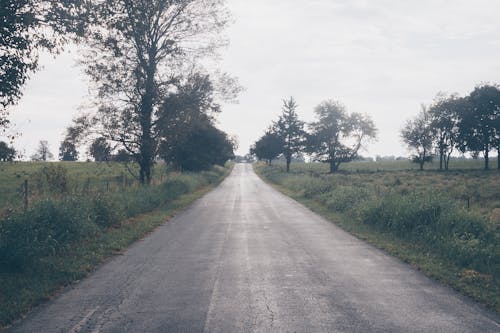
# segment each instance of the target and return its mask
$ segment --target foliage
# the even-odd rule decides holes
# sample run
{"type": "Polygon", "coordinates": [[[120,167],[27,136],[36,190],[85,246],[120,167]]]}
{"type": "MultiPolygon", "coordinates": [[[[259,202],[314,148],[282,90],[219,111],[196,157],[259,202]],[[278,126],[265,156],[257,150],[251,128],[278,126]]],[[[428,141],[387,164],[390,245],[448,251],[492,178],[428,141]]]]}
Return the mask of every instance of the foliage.
{"type": "Polygon", "coordinates": [[[76,161],[78,158],[78,152],[76,148],[75,144],[70,141],[66,140],[64,140],[63,142],[62,140],[59,150],[59,159],[62,161],[76,161]]]}
{"type": "Polygon", "coordinates": [[[270,166],[273,159],[277,158],[283,150],[283,142],[281,138],[277,134],[273,132],[271,127],[253,146],[250,151],[251,154],[256,156],[260,160],[265,160],[270,166]]]}
{"type": "Polygon", "coordinates": [[[431,124],[431,118],[428,111],[425,106],[422,106],[422,111],[412,120],[408,120],[401,132],[401,136],[403,140],[415,153],[412,157],[412,161],[420,165],[420,170],[423,170],[425,163],[432,161],[432,149],[434,140],[433,131],[431,124]]]}
{"type": "Polygon", "coordinates": [[[64,43],[71,38],[83,33],[85,25],[85,9],[81,0],[62,0],[58,1],[46,0],[2,0],[0,15],[0,48],[2,52],[0,59],[0,76],[2,80],[0,87],[0,126],[7,124],[6,108],[15,104],[22,95],[22,88],[31,73],[39,68],[38,63],[39,54],[41,50],[53,52],[58,52],[64,43]]]}
{"type": "Polygon", "coordinates": [[[140,166],[139,177],[142,183],[151,183],[151,170],[157,151],[158,143],[157,112],[163,103],[163,99],[170,91],[175,90],[175,83],[191,69],[196,58],[213,53],[221,43],[218,36],[226,24],[226,12],[222,0],[190,0],[170,1],[156,0],[152,1],[107,0],[97,3],[94,9],[96,25],[86,39],[90,48],[83,62],[90,79],[95,83],[98,111],[92,118],[92,123],[106,139],[118,142],[131,154],[140,166]]]}
{"type": "Polygon", "coordinates": [[[273,132],[279,137],[283,144],[281,153],[285,156],[287,173],[288,171],[289,173],[292,157],[303,149],[305,133],[304,128],[304,122],[298,119],[298,116],[296,110],[298,106],[293,97],[287,100],[283,100],[282,113],[277,121],[273,125],[273,132]]]}
{"type": "Polygon", "coordinates": [[[449,162],[455,147],[458,143],[459,137],[459,128],[458,126],[460,115],[466,107],[467,103],[466,99],[453,95],[448,96],[441,94],[439,94],[429,109],[429,114],[431,118],[431,128],[435,139],[435,143],[439,157],[440,164],[438,165],[441,171],[443,168],[443,163],[445,171],[449,169],[449,162]]]}
{"type": "Polygon", "coordinates": [[[495,147],[500,152],[500,90],[497,86],[491,85],[480,85],[473,90],[467,98],[468,102],[468,107],[463,109],[461,115],[459,123],[460,133],[459,132],[460,147],[462,151],[482,151],[484,156],[484,170],[489,169],[489,152],[495,147]]]}
{"type": "MultiPolygon", "coordinates": [[[[192,191],[199,187],[218,181],[225,172],[224,168],[219,167],[203,173],[195,174],[172,175],[168,180],[159,186],[149,187],[139,187],[126,191],[102,194],[95,197],[83,196],[64,196],[61,200],[47,199],[39,202],[25,212],[12,215],[6,219],[0,221],[0,265],[2,269],[23,270],[38,264],[41,258],[66,251],[70,245],[80,240],[90,237],[123,219],[153,210],[163,203],[173,200],[181,195],[192,191]]],[[[54,176],[56,170],[60,176],[61,169],[43,170],[43,175],[54,176]]],[[[49,178],[48,184],[54,184],[55,179],[49,178]]]]}
{"type": "Polygon", "coordinates": [[[111,158],[111,151],[112,149],[110,145],[105,138],[101,137],[95,139],[91,145],[89,149],[89,152],[96,162],[102,162],[109,161],[111,158]]]}
{"type": "Polygon", "coordinates": [[[367,141],[376,137],[376,129],[374,123],[369,117],[356,113],[349,114],[345,111],[345,107],[338,102],[332,100],[323,102],[314,109],[319,121],[310,124],[312,132],[308,137],[308,150],[312,153],[316,160],[329,163],[331,173],[337,171],[341,163],[349,162],[358,158],[358,152],[367,141]]]}
{"type": "Polygon", "coordinates": [[[68,190],[68,171],[64,166],[60,165],[48,164],[39,169],[32,177],[37,189],[39,193],[47,191],[53,194],[65,194],[68,190]]]}
{"type": "Polygon", "coordinates": [[[33,155],[32,154],[31,159],[34,161],[46,161],[50,160],[54,157],[49,148],[48,141],[44,140],[40,140],[39,145],[37,149],[33,155]]]}
{"type": "Polygon", "coordinates": [[[207,121],[202,122],[196,122],[187,127],[187,130],[180,133],[170,140],[164,141],[160,148],[160,154],[165,160],[173,165],[176,169],[190,171],[208,170],[213,165],[218,165],[222,166],[230,159],[234,158],[234,150],[233,144],[226,134],[207,121]]]}
{"type": "Polygon", "coordinates": [[[0,161],[13,161],[15,157],[16,153],[15,149],[13,147],[9,147],[6,142],[0,141],[0,161]]]}

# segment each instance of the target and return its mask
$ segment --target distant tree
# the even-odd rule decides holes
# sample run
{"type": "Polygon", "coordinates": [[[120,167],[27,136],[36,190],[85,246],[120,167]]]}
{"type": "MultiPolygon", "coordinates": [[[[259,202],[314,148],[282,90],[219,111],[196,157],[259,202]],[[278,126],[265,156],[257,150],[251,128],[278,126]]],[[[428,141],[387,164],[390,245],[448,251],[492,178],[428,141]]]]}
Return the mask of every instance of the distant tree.
{"type": "Polygon", "coordinates": [[[330,174],[337,171],[341,163],[350,162],[359,157],[358,152],[368,141],[376,137],[377,131],[373,122],[369,117],[356,113],[348,114],[342,104],[341,103],[331,100],[320,103],[314,110],[319,121],[310,123],[311,133],[308,137],[308,151],[313,154],[315,160],[329,163],[330,167],[330,174]]]}
{"type": "Polygon", "coordinates": [[[283,150],[283,142],[277,134],[273,132],[272,127],[257,141],[255,143],[251,149],[251,154],[256,156],[260,160],[265,160],[269,166],[271,164],[273,159],[277,158],[283,150]]]}
{"type": "Polygon", "coordinates": [[[132,161],[133,158],[132,157],[128,152],[126,149],[119,149],[116,154],[112,155],[112,160],[116,162],[125,163],[132,161]]]}
{"type": "Polygon", "coordinates": [[[182,134],[175,137],[175,141],[164,141],[160,147],[160,156],[179,170],[188,171],[193,171],[206,170],[215,165],[223,165],[230,159],[234,158],[234,144],[226,133],[222,132],[209,122],[198,122],[191,125],[188,131],[183,132],[182,134]]]}
{"type": "Polygon", "coordinates": [[[110,145],[105,138],[101,137],[95,139],[91,145],[89,149],[89,152],[96,162],[102,162],[109,161],[111,158],[111,153],[112,149],[110,145]]]}
{"type": "Polygon", "coordinates": [[[2,141],[0,141],[0,161],[13,161],[15,158],[16,152],[14,148],[13,147],[9,147],[8,144],[2,141]]]}
{"type": "Polygon", "coordinates": [[[409,120],[400,133],[404,143],[408,145],[409,148],[416,153],[412,156],[412,162],[419,164],[421,170],[423,170],[425,162],[431,162],[433,158],[432,154],[432,150],[434,139],[433,131],[431,125],[431,118],[427,109],[423,104],[422,106],[422,110],[413,120],[409,120]]]}
{"type": "Polygon", "coordinates": [[[484,158],[484,169],[489,170],[489,152],[495,148],[500,153],[500,88],[494,85],[480,85],[473,90],[467,98],[469,103],[468,107],[463,110],[459,124],[459,128],[460,134],[459,138],[460,142],[460,147],[462,151],[477,152],[482,151],[484,158]]]}
{"type": "Polygon", "coordinates": [[[282,113],[278,120],[273,125],[273,132],[279,137],[283,144],[281,153],[283,154],[286,162],[286,171],[290,172],[290,166],[293,156],[304,148],[305,133],[304,128],[304,122],[298,119],[298,116],[296,110],[298,106],[293,97],[287,100],[283,100],[282,113]]]}
{"type": "Polygon", "coordinates": [[[35,161],[47,161],[53,158],[54,157],[49,148],[48,141],[44,140],[40,140],[38,148],[32,156],[31,159],[35,161]]]}
{"type": "Polygon", "coordinates": [[[62,140],[59,150],[59,159],[62,161],[76,161],[78,158],[78,152],[74,143],[68,140],[64,140],[63,142],[62,140]]]}
{"type": "Polygon", "coordinates": [[[448,170],[450,158],[459,140],[459,127],[460,115],[466,107],[467,102],[464,98],[460,98],[456,94],[448,96],[439,93],[434,102],[429,108],[428,112],[431,119],[431,126],[435,140],[436,149],[439,155],[439,169],[442,170],[448,170]]]}
{"type": "Polygon", "coordinates": [[[22,88],[31,73],[39,69],[38,60],[40,51],[59,52],[64,44],[71,38],[83,34],[86,23],[86,2],[81,0],[2,0],[0,4],[0,48],[1,52],[0,61],[0,75],[1,79],[0,90],[0,126],[7,124],[7,107],[16,104],[22,94],[22,88]]]}

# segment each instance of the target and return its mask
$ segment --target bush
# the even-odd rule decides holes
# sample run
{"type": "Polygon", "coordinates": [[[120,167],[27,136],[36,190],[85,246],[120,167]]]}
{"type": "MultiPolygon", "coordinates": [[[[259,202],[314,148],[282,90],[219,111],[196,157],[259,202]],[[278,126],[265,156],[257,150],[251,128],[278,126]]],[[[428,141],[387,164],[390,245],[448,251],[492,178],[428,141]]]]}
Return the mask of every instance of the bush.
{"type": "MultiPolygon", "coordinates": [[[[153,210],[162,204],[173,200],[186,193],[219,180],[225,172],[225,168],[214,168],[213,170],[195,174],[174,175],[161,185],[153,187],[142,187],[131,189],[126,192],[99,194],[93,197],[84,196],[74,197],[68,197],[59,200],[49,199],[40,202],[32,206],[28,211],[11,216],[4,220],[0,220],[0,268],[5,269],[18,270],[35,266],[40,258],[67,250],[71,244],[96,234],[124,219],[130,217],[153,210]]],[[[53,169],[44,169],[41,174],[46,175],[66,172],[59,168],[53,169]]],[[[51,176],[45,179],[52,180],[51,176]]]]}

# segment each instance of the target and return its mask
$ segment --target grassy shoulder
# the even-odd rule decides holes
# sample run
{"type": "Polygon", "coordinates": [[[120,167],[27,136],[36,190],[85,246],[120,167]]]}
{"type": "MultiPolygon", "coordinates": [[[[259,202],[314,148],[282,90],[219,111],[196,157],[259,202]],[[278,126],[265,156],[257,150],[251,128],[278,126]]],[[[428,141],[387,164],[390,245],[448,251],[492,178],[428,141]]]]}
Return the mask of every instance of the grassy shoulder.
{"type": "MultiPolygon", "coordinates": [[[[347,173],[338,178],[325,174],[311,176],[307,166],[296,167],[290,174],[286,174],[280,166],[269,167],[258,163],[254,168],[261,178],[285,194],[300,202],[352,234],[395,256],[431,277],[482,303],[496,312],[500,312],[499,243],[498,225],[493,225],[479,212],[466,212],[446,201],[438,205],[434,203],[442,197],[421,194],[409,193],[406,201],[404,195],[382,194],[378,189],[371,192],[361,183],[353,184],[346,183],[347,173]],[[444,208],[443,205],[450,205],[450,209],[444,208]],[[345,179],[339,186],[340,179],[345,179]],[[439,223],[440,227],[432,226],[439,223]]],[[[375,174],[367,174],[363,177],[381,178],[375,174]]],[[[403,175],[399,172],[398,177],[404,182],[403,175]]]]}
{"type": "MultiPolygon", "coordinates": [[[[36,257],[20,266],[12,266],[5,260],[0,265],[0,321],[0,327],[7,325],[21,316],[34,306],[49,299],[64,287],[81,279],[91,272],[108,257],[119,254],[130,245],[163,224],[178,212],[186,207],[219,184],[231,171],[232,165],[225,168],[219,168],[210,172],[182,176],[173,181],[177,186],[169,189],[184,188],[171,195],[159,200],[157,206],[147,211],[139,211],[131,216],[96,230],[82,238],[71,242],[59,249],[53,249],[53,253],[36,257]],[[179,186],[186,183],[190,186],[179,186]]],[[[129,194],[136,199],[136,195],[129,194]]]]}

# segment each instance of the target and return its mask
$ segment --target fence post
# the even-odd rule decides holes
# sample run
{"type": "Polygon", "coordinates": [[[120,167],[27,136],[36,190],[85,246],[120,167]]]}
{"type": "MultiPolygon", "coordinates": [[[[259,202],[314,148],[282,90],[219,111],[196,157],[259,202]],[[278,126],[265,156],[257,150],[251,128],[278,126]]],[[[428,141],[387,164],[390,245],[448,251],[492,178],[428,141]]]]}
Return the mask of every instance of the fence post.
{"type": "Polygon", "coordinates": [[[26,211],[29,207],[29,186],[28,181],[29,180],[25,179],[23,185],[23,198],[24,208],[26,211]]]}

